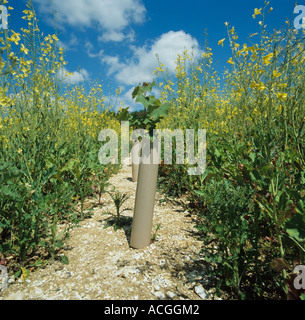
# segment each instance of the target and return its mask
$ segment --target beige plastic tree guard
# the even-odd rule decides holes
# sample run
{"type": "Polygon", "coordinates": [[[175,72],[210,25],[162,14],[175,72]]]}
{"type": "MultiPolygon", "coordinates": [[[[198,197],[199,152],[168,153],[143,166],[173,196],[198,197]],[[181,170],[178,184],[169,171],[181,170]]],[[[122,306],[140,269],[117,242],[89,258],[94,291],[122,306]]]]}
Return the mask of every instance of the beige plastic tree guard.
{"type": "Polygon", "coordinates": [[[139,150],[138,145],[140,148],[140,141],[136,141],[132,140],[131,143],[132,148],[131,152],[132,166],[132,180],[133,182],[137,182],[138,179],[139,163],[135,163],[137,162],[134,160],[139,158],[139,150]]]}
{"type": "MultiPolygon", "coordinates": [[[[156,190],[159,165],[153,163],[152,159],[157,159],[158,152],[160,152],[159,147],[151,149],[149,147],[147,155],[147,149],[143,148],[142,151],[142,160],[139,166],[138,178],[134,211],[132,229],[130,242],[130,246],[136,249],[140,249],[150,245],[153,220],[153,215],[156,190]],[[150,161],[149,165],[147,162],[148,158],[150,161]]],[[[150,142],[144,141],[143,145],[150,142]]]]}

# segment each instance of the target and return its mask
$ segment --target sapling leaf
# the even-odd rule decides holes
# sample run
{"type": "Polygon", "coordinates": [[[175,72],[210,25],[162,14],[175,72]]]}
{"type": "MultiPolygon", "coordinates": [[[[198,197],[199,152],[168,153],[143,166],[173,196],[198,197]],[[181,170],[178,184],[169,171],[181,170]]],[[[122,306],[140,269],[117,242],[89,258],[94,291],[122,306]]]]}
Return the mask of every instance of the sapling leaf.
{"type": "Polygon", "coordinates": [[[166,103],[160,106],[160,107],[156,109],[151,113],[151,117],[153,121],[157,121],[158,120],[162,117],[165,117],[168,113],[169,109],[170,111],[171,105],[168,103],[166,103]]]}
{"type": "Polygon", "coordinates": [[[130,115],[128,110],[129,108],[128,106],[127,108],[123,108],[116,116],[117,120],[122,121],[128,121],[130,119],[130,115]]]}
{"type": "Polygon", "coordinates": [[[150,105],[150,103],[147,97],[142,96],[144,95],[141,95],[137,96],[137,97],[135,101],[138,103],[144,104],[143,105],[146,110],[150,105]]]}
{"type": "Polygon", "coordinates": [[[132,93],[132,99],[133,99],[138,95],[140,90],[140,86],[139,86],[135,87],[135,88],[132,93]]]}

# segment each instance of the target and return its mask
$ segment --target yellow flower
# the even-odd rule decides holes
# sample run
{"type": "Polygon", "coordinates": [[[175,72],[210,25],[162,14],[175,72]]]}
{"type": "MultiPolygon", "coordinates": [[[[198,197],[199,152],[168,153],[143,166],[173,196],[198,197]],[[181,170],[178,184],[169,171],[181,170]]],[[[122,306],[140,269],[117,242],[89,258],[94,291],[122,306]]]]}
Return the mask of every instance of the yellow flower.
{"type": "Polygon", "coordinates": [[[263,58],[263,62],[265,65],[269,65],[271,62],[271,60],[274,55],[275,54],[271,53],[269,54],[263,58]]]}
{"type": "Polygon", "coordinates": [[[13,30],[13,35],[9,38],[7,39],[12,42],[14,42],[17,46],[20,40],[20,36],[19,38],[20,34],[19,33],[15,33],[13,30]]]}
{"type": "Polygon", "coordinates": [[[259,33],[254,33],[249,36],[250,38],[257,35],[259,33]]]}
{"type": "Polygon", "coordinates": [[[221,39],[218,43],[219,46],[220,44],[223,48],[223,44],[225,40],[225,38],[221,39]]]}
{"type": "Polygon", "coordinates": [[[259,86],[258,85],[253,79],[250,84],[250,88],[255,89],[259,86]]]}
{"type": "Polygon", "coordinates": [[[21,52],[23,52],[27,55],[29,51],[26,47],[25,49],[25,47],[22,43],[21,46],[21,52]]]}
{"type": "Polygon", "coordinates": [[[262,91],[268,88],[263,84],[265,83],[261,82],[260,82],[257,87],[258,90],[262,91]]]}
{"type": "Polygon", "coordinates": [[[232,59],[232,57],[226,62],[232,65],[234,65],[234,63],[232,59]]]}
{"type": "Polygon", "coordinates": [[[257,50],[256,46],[254,44],[252,47],[248,47],[249,51],[252,51],[250,52],[255,53],[257,50]]]}
{"type": "Polygon", "coordinates": [[[30,32],[30,30],[22,28],[20,28],[20,30],[27,34],[31,33],[30,32]]]}
{"type": "Polygon", "coordinates": [[[56,35],[52,35],[52,37],[56,42],[59,41],[58,37],[56,35]]]}
{"type": "Polygon", "coordinates": [[[256,17],[256,16],[261,14],[261,10],[263,9],[259,9],[255,8],[253,16],[252,16],[254,20],[256,17]]]}
{"type": "Polygon", "coordinates": [[[258,83],[253,80],[252,80],[250,84],[250,88],[252,89],[256,89],[262,91],[266,90],[267,88],[261,80],[260,83],[258,83]]]}
{"type": "MultiPolygon", "coordinates": [[[[27,10],[23,10],[25,11],[21,11],[27,15],[27,17],[23,16],[22,19],[28,19],[30,21],[33,16],[34,18],[34,14],[35,15],[33,11],[27,10]]],[[[31,25],[31,23],[28,24],[31,25]]]]}
{"type": "Polygon", "coordinates": [[[279,100],[283,100],[284,101],[288,98],[288,94],[287,93],[279,92],[278,94],[277,92],[277,97],[279,100]]]}
{"type": "Polygon", "coordinates": [[[273,70],[273,77],[275,77],[276,78],[281,76],[281,73],[276,70],[273,70]]]}

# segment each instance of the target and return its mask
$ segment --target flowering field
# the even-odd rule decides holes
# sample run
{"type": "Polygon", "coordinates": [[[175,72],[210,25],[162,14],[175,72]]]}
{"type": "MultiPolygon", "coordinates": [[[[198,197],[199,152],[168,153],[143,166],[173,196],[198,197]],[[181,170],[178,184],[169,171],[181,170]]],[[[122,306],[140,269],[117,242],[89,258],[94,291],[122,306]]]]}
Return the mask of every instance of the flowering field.
{"type": "Polygon", "coordinates": [[[54,258],[58,249],[63,245],[63,241],[68,234],[69,228],[85,217],[84,200],[107,179],[111,170],[99,164],[97,158],[99,148],[98,135],[101,129],[110,127],[117,129],[119,124],[105,105],[105,99],[101,85],[93,84],[88,94],[82,86],[62,88],[62,82],[58,78],[58,73],[66,63],[63,57],[63,50],[57,44],[59,40],[56,35],[41,36],[35,13],[28,3],[28,9],[24,11],[24,19],[28,21],[28,27],[19,33],[12,30],[3,30],[0,35],[0,146],[1,150],[0,155],[0,251],[5,255],[13,254],[18,257],[17,264],[23,266],[42,262],[30,260],[40,249],[54,258]],[[58,232],[57,225],[66,221],[68,227],[58,232]],[[80,207],[76,209],[78,202],[80,207]]]}
{"type": "MultiPolygon", "coordinates": [[[[237,298],[304,298],[304,294],[293,287],[293,270],[296,265],[305,264],[305,107],[305,54],[304,47],[305,33],[294,29],[287,21],[287,28],[269,33],[264,22],[272,8],[266,7],[254,10],[253,19],[259,19],[259,29],[243,44],[238,42],[238,36],[233,26],[227,23],[228,37],[219,41],[219,46],[229,46],[233,52],[224,75],[218,75],[213,66],[213,53],[207,44],[199,61],[187,50],[177,57],[175,78],[169,75],[161,61],[154,74],[161,93],[160,102],[171,104],[171,111],[158,123],[158,128],[207,129],[207,169],[202,176],[188,176],[184,165],[160,165],[159,188],[167,196],[181,197],[196,216],[205,258],[211,265],[211,272],[217,279],[217,290],[226,290],[237,298]]],[[[17,275],[26,267],[42,264],[41,256],[55,258],[71,228],[90,213],[84,208],[84,201],[107,180],[117,166],[101,166],[97,160],[99,147],[98,134],[103,128],[113,128],[119,132],[120,125],[114,112],[106,107],[102,86],[94,83],[88,93],[82,86],[64,87],[57,74],[65,64],[62,50],[58,45],[58,35],[41,36],[35,13],[28,4],[24,17],[29,27],[19,31],[3,30],[0,34],[0,251],[4,256],[15,255],[17,275]],[[58,224],[67,226],[59,231],[58,224]]]]}
{"type": "Polygon", "coordinates": [[[264,23],[271,9],[266,3],[265,8],[255,9],[252,19],[258,19],[260,29],[249,38],[249,43],[239,43],[235,28],[226,23],[228,37],[218,41],[219,46],[229,45],[233,54],[227,62],[228,67],[221,77],[214,71],[212,51],[207,45],[200,61],[195,61],[190,52],[185,51],[176,61],[176,78],[170,78],[161,64],[155,72],[160,80],[161,99],[172,102],[171,114],[160,123],[162,128],[207,128],[207,169],[203,175],[195,178],[186,176],[183,168],[163,166],[161,170],[161,185],[169,195],[185,195],[199,217],[198,228],[202,234],[203,248],[207,261],[215,264],[212,273],[220,277],[219,287],[231,288],[239,298],[249,297],[264,298],[270,287],[281,296],[299,297],[300,293],[294,289],[292,271],[295,265],[304,264],[305,240],[305,110],[304,73],[305,69],[304,30],[295,30],[288,20],[285,28],[270,34],[264,23]]]}

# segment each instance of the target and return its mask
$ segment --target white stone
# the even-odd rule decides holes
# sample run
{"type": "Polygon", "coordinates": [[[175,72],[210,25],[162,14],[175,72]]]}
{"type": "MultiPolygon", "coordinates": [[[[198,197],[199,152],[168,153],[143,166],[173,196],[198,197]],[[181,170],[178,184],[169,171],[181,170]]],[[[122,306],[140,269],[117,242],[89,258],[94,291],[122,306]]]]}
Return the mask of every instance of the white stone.
{"type": "Polygon", "coordinates": [[[16,292],[18,293],[14,293],[9,296],[6,300],[23,300],[25,299],[25,295],[21,292],[16,292]]]}
{"type": "Polygon", "coordinates": [[[153,293],[156,297],[160,299],[160,300],[165,299],[165,294],[163,292],[159,291],[153,293]]]}
{"type": "Polygon", "coordinates": [[[195,288],[195,291],[196,293],[201,299],[206,300],[208,297],[208,295],[205,290],[201,285],[197,285],[195,288]]]}
{"type": "Polygon", "coordinates": [[[167,291],[166,294],[168,297],[172,299],[177,296],[174,292],[170,291],[167,291]]]}
{"type": "Polygon", "coordinates": [[[160,290],[160,286],[159,285],[155,285],[154,288],[157,292],[158,291],[160,290]]]}
{"type": "Polygon", "coordinates": [[[35,291],[35,295],[40,296],[41,297],[43,293],[43,292],[40,288],[36,288],[35,291]]]}
{"type": "Polygon", "coordinates": [[[163,258],[161,261],[160,259],[159,266],[161,267],[165,266],[166,262],[165,258],[164,260],[163,258]]]}

